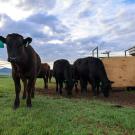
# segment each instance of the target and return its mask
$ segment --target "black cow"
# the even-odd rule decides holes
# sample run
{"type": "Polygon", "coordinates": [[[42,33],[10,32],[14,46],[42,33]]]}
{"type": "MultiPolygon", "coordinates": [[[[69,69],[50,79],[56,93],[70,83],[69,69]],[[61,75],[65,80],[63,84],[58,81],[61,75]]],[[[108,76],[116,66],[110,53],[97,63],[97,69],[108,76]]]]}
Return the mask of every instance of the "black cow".
{"type": "Polygon", "coordinates": [[[107,76],[104,66],[104,65],[100,59],[99,58],[89,57],[85,57],[87,58],[83,58],[77,59],[74,63],[74,70],[75,78],[76,80],[80,80],[81,90],[82,93],[85,94],[87,93],[87,87],[88,81],[92,86],[92,88],[94,96],[96,96],[99,92],[99,86],[100,86],[103,93],[105,97],[108,97],[109,95],[109,91],[111,88],[111,83],[107,76]]]}
{"type": "Polygon", "coordinates": [[[56,82],[56,92],[60,93],[61,95],[62,93],[63,84],[65,81],[66,91],[67,89],[67,94],[70,95],[72,94],[72,89],[74,85],[74,83],[72,77],[72,70],[70,65],[68,61],[64,59],[59,59],[61,60],[57,60],[54,62],[53,69],[53,74],[55,78],[56,82]]]}
{"type": "Polygon", "coordinates": [[[39,78],[43,78],[44,82],[44,88],[47,89],[48,89],[48,80],[50,72],[50,68],[49,64],[45,63],[43,63],[42,62],[40,71],[37,77],[39,78]]]}
{"type": "MultiPolygon", "coordinates": [[[[40,70],[41,62],[40,58],[39,56],[29,44],[32,42],[32,38],[28,37],[24,39],[24,37],[18,34],[14,33],[10,34],[8,34],[6,38],[0,36],[0,41],[1,41],[7,45],[8,60],[11,64],[12,68],[12,77],[14,81],[15,87],[16,97],[14,103],[14,107],[15,109],[19,107],[20,103],[19,95],[20,93],[21,87],[20,80],[21,78],[24,84],[24,90],[27,90],[27,107],[31,107],[32,105],[31,100],[31,96],[34,96],[34,92],[35,86],[36,78],[40,70]]],[[[24,92],[23,98],[26,98],[26,92],[24,92]]]]}

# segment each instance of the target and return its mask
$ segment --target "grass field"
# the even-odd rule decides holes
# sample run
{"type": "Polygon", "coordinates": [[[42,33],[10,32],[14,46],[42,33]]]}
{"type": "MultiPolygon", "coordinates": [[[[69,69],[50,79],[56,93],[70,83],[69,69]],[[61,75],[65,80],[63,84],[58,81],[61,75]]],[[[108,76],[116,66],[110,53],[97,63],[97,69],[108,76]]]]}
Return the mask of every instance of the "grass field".
{"type": "MultiPolygon", "coordinates": [[[[51,97],[40,95],[36,95],[35,99],[32,100],[33,106],[31,109],[26,108],[26,104],[24,100],[21,99],[21,103],[20,108],[15,111],[12,108],[13,103],[15,94],[14,93],[14,88],[13,83],[11,78],[2,77],[0,80],[0,135],[135,135],[135,109],[126,107],[122,108],[118,108],[112,107],[112,104],[108,103],[99,100],[91,99],[93,100],[81,99],[71,99],[60,97],[51,97]]],[[[38,79],[36,87],[43,87],[43,81],[38,79]]],[[[50,87],[54,87],[54,85],[49,84],[50,87]]]]}

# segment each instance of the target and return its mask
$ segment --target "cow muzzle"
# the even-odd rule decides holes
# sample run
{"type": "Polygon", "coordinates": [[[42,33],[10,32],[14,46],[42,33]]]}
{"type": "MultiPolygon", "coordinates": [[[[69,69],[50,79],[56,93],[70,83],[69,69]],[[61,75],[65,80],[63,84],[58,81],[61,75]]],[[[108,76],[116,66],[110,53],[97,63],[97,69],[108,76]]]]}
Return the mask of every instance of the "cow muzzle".
{"type": "Polygon", "coordinates": [[[8,60],[8,62],[12,62],[13,63],[17,62],[17,61],[16,57],[9,57],[8,60]]]}

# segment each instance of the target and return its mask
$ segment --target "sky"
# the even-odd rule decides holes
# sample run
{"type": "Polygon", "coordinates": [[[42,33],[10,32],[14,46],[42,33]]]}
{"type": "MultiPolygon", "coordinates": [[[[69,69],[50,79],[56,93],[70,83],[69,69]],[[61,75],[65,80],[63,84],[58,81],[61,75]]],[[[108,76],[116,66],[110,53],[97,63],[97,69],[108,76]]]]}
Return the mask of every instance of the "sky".
{"type": "MultiPolygon", "coordinates": [[[[68,59],[71,63],[78,58],[82,57],[91,56],[91,50],[97,46],[98,46],[100,50],[100,54],[106,51],[111,51],[111,55],[117,54],[118,55],[124,55],[124,50],[125,50],[135,45],[135,0],[0,0],[0,35],[5,36],[10,33],[18,33],[24,36],[24,38],[28,36],[32,37],[33,41],[31,44],[36,51],[40,55],[42,62],[48,62],[52,66],[53,62],[58,59],[68,59]]],[[[4,63],[7,59],[6,44],[4,49],[0,49],[0,60],[4,63]]],[[[8,63],[6,61],[5,65],[6,67],[8,63]]]]}

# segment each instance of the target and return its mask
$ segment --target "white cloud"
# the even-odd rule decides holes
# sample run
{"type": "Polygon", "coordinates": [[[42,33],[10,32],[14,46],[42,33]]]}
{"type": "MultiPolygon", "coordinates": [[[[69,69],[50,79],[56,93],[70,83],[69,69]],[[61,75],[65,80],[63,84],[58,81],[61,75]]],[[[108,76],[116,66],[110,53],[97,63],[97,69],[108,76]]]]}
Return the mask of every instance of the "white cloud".
{"type": "Polygon", "coordinates": [[[54,33],[53,32],[50,27],[46,26],[45,25],[42,29],[43,33],[50,35],[48,36],[53,36],[54,33]]]}
{"type": "Polygon", "coordinates": [[[18,0],[11,0],[7,2],[5,1],[6,2],[2,1],[0,3],[0,13],[6,14],[12,18],[12,19],[18,21],[16,20],[21,20],[26,18],[32,14],[32,10],[28,9],[30,10],[27,10],[27,11],[20,8],[15,5],[19,4],[20,1],[18,0]]]}
{"type": "Polygon", "coordinates": [[[60,40],[51,40],[46,43],[50,44],[63,44],[64,42],[60,40]]]}
{"type": "Polygon", "coordinates": [[[0,20],[0,29],[4,24],[2,20],[0,20]]]}

